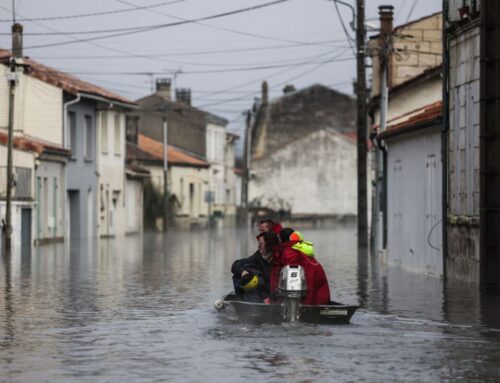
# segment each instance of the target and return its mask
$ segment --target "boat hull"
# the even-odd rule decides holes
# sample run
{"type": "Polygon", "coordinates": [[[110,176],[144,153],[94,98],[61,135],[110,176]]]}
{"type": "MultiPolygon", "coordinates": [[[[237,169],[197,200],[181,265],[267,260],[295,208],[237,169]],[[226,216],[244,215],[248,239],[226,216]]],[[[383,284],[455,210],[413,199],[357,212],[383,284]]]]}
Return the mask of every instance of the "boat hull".
{"type": "MultiPolygon", "coordinates": [[[[249,302],[240,300],[234,293],[230,293],[223,298],[223,307],[230,307],[234,308],[239,320],[257,323],[277,323],[286,322],[284,311],[284,305],[280,303],[274,303],[268,304],[257,302],[249,302]]],[[[349,324],[351,318],[359,307],[354,305],[345,305],[338,302],[331,301],[329,305],[299,305],[299,321],[308,323],[329,324],[349,324]]]]}

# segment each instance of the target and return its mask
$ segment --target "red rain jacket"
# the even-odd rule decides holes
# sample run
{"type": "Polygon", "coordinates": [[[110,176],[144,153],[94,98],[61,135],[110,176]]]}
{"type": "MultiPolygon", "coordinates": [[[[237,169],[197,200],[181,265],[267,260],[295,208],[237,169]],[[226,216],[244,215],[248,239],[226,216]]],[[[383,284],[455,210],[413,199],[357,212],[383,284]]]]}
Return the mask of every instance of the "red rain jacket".
{"type": "Polygon", "coordinates": [[[291,247],[297,242],[292,241],[281,244],[279,253],[273,263],[271,270],[270,281],[271,293],[275,292],[278,287],[280,271],[283,266],[303,266],[307,283],[307,292],[301,304],[310,305],[321,305],[330,303],[330,295],[328,283],[325,272],[322,267],[316,259],[310,257],[291,247]]]}

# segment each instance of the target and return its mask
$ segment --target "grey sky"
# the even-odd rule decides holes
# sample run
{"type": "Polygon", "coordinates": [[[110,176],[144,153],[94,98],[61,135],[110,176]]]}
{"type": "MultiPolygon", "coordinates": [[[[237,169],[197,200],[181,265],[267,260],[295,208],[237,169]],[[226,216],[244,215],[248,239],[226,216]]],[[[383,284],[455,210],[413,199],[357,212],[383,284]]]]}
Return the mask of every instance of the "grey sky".
{"type": "MultiPolygon", "coordinates": [[[[165,72],[180,71],[176,78],[175,86],[192,88],[193,104],[231,120],[230,129],[239,131],[243,123],[242,111],[250,108],[254,97],[259,95],[260,83],[264,80],[268,81],[272,98],[278,96],[285,84],[292,83],[299,89],[315,83],[321,83],[352,95],[352,81],[355,77],[355,61],[332,1],[322,0],[292,0],[272,6],[216,19],[90,42],[31,49],[29,47],[92,37],[97,35],[25,36],[25,54],[46,64],[71,73],[110,73],[165,72]],[[129,56],[113,59],[96,58],[103,56],[129,56]],[[149,58],[132,57],[138,55],[156,55],[149,58]],[[214,73],[192,73],[209,71],[214,73]]],[[[137,27],[175,22],[181,19],[193,19],[266,3],[272,0],[170,0],[170,4],[139,10],[97,16],[51,20],[23,21],[26,33],[55,32],[73,32],[137,27]]],[[[167,3],[161,0],[43,0],[16,0],[17,18],[47,18],[129,9],[167,3]]],[[[137,99],[151,92],[151,75],[116,75],[78,74],[82,78],[133,99],[137,99]]],[[[376,25],[378,5],[394,4],[397,24],[406,22],[411,11],[411,20],[441,10],[441,0],[399,0],[385,1],[367,0],[367,19],[376,25]]],[[[0,22],[0,47],[10,48],[10,22],[0,22]]],[[[11,0],[1,0],[0,19],[11,20],[11,0]]],[[[338,5],[350,34],[355,37],[349,25],[353,15],[348,8],[338,5]]],[[[155,77],[172,77],[167,73],[155,77]]],[[[343,0],[354,5],[356,0],[343,0]]]]}

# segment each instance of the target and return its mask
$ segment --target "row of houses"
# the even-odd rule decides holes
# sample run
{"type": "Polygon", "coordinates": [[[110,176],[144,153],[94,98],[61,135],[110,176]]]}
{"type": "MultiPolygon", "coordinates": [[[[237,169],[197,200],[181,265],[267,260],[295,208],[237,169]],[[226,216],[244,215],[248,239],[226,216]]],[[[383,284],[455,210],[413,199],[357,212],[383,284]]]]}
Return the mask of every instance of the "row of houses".
{"type": "MultiPolygon", "coordinates": [[[[188,97],[172,101],[170,97],[170,80],[158,80],[156,93],[136,102],[27,58],[19,58],[17,62],[17,81],[15,90],[14,111],[12,221],[14,246],[35,243],[40,244],[74,238],[110,237],[139,233],[143,230],[144,194],[148,188],[162,195],[165,177],[170,201],[176,207],[170,211],[169,224],[187,228],[195,226],[206,227],[212,217],[227,222],[235,219],[238,188],[234,160],[234,146],[238,137],[226,131],[226,120],[190,106],[190,91],[183,90],[188,97]],[[168,125],[168,133],[164,138],[160,135],[168,125]]],[[[7,181],[7,144],[9,117],[9,84],[6,80],[12,55],[10,51],[0,50],[0,108],[0,214],[5,218],[7,181]]],[[[161,218],[152,223],[152,228],[161,228],[163,222],[161,218]]]]}
{"type": "MultiPolygon", "coordinates": [[[[445,7],[442,12],[392,28],[392,9],[381,9],[381,31],[389,30],[392,49],[388,59],[388,77],[389,93],[386,130],[380,131],[381,89],[380,50],[372,49],[373,79],[371,111],[374,127],[372,134],[384,158],[384,177],[376,182],[378,191],[386,191],[374,216],[377,221],[374,233],[375,250],[389,263],[420,273],[444,277],[478,285],[485,290],[500,288],[500,247],[497,232],[499,225],[499,166],[499,128],[498,104],[500,84],[498,75],[500,62],[498,55],[500,4],[495,1],[474,1],[450,0],[444,2],[445,7]]],[[[369,46],[376,48],[388,41],[387,36],[382,33],[370,39],[369,46]]]]}

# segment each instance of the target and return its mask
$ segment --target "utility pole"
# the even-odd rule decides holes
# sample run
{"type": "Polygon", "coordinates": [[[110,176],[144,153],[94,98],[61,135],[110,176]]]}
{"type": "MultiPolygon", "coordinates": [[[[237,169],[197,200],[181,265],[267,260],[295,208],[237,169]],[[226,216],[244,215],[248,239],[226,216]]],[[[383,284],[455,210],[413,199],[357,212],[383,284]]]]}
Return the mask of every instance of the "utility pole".
{"type": "Polygon", "coordinates": [[[358,257],[366,258],[368,254],[368,236],[367,213],[367,102],[366,79],[365,56],[366,35],[365,28],[365,4],[364,0],[357,0],[357,25],[356,32],[357,54],[357,135],[357,145],[358,199],[357,223],[358,227],[358,257]]]}
{"type": "Polygon", "coordinates": [[[242,220],[245,227],[248,225],[248,194],[249,172],[249,160],[251,153],[251,146],[250,142],[251,138],[250,130],[251,126],[251,112],[247,110],[246,115],[245,140],[244,145],[243,171],[242,188],[242,194],[241,199],[243,211],[242,210],[243,215],[242,220]]]}
{"type": "Polygon", "coordinates": [[[7,79],[9,83],[9,107],[8,130],[7,153],[7,174],[6,197],[6,212],[5,221],[3,225],[4,239],[4,248],[6,257],[10,257],[11,253],[11,247],[12,229],[11,216],[13,177],[13,144],[14,114],[15,92],[18,78],[17,71],[17,60],[22,58],[22,35],[23,29],[22,24],[14,23],[12,27],[12,55],[9,66],[9,71],[7,74],[7,79]]]}
{"type": "Polygon", "coordinates": [[[164,200],[163,223],[163,231],[166,233],[168,230],[169,202],[168,195],[168,136],[167,138],[168,130],[168,125],[167,116],[164,116],[163,119],[163,178],[163,188],[164,200]]]}

